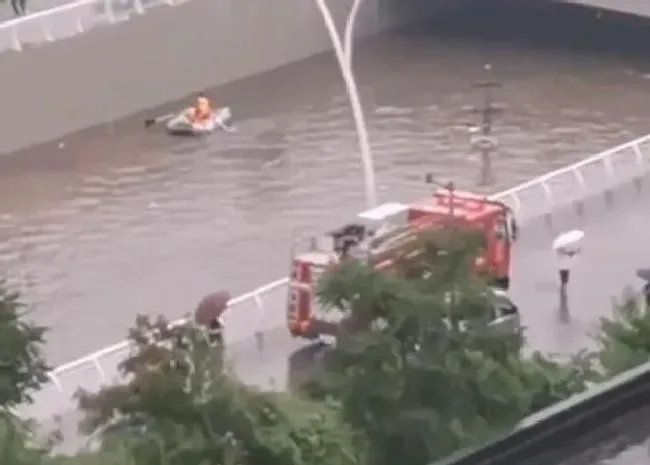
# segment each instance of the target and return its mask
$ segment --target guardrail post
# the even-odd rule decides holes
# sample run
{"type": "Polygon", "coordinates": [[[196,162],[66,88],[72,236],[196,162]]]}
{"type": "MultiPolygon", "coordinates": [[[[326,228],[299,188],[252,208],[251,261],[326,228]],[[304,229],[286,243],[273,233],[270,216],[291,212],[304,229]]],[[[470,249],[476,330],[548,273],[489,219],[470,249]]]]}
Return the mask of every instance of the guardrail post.
{"type": "Polygon", "coordinates": [[[47,19],[46,17],[42,17],[40,23],[43,34],[45,38],[48,42],[52,42],[54,40],[50,30],[47,23],[47,19]]]}
{"type": "Polygon", "coordinates": [[[18,32],[18,30],[16,26],[14,26],[11,31],[11,36],[12,48],[17,51],[21,51],[22,47],[18,32]]]}
{"type": "Polygon", "coordinates": [[[637,164],[640,166],[644,164],[644,155],[638,143],[636,142],[634,143],[633,144],[633,149],[635,153],[636,157],[637,164]]]}
{"type": "Polygon", "coordinates": [[[613,176],[613,169],[611,161],[611,156],[612,155],[608,154],[603,157],[602,161],[608,176],[613,176]]]}
{"type": "Polygon", "coordinates": [[[97,358],[93,358],[93,363],[99,374],[102,381],[103,382],[107,382],[106,375],[97,358]]]}
{"type": "Polygon", "coordinates": [[[253,298],[258,311],[258,317],[257,328],[255,332],[256,346],[258,352],[263,353],[264,345],[264,333],[262,329],[262,324],[264,320],[265,314],[265,310],[264,305],[262,299],[259,294],[255,294],[253,298]]]}
{"type": "Polygon", "coordinates": [[[584,188],[586,183],[585,182],[584,177],[579,169],[575,168],[572,171],[579,185],[584,188]]]}
{"type": "Polygon", "coordinates": [[[109,24],[110,23],[114,23],[115,21],[115,17],[113,5],[113,0],[104,0],[104,12],[108,19],[109,24]]]}
{"type": "Polygon", "coordinates": [[[519,198],[517,194],[513,192],[513,193],[510,194],[510,196],[513,202],[513,209],[515,213],[519,211],[521,208],[521,203],[519,198]]]}
{"type": "Polygon", "coordinates": [[[58,377],[54,372],[51,372],[47,374],[51,380],[55,386],[56,386],[59,391],[59,392],[63,393],[64,392],[63,387],[58,377]]]}
{"type": "Polygon", "coordinates": [[[540,184],[545,194],[545,197],[548,205],[551,206],[553,205],[553,197],[552,192],[546,181],[547,180],[544,180],[540,182],[540,184]]]}

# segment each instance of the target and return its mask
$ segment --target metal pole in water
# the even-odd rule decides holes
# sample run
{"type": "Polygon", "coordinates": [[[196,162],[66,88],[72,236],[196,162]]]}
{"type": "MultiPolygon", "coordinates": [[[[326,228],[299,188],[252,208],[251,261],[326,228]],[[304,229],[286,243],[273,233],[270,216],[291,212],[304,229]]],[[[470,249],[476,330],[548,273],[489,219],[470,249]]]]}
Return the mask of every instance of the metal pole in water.
{"type": "Polygon", "coordinates": [[[362,0],[355,0],[347,20],[345,34],[345,49],[342,43],[333,18],[325,0],[315,0],[322,16],[336,55],[340,70],[346,86],[346,90],[349,98],[355,124],[364,175],[366,203],[369,209],[377,205],[377,189],[376,185],[373,160],[369,140],[369,136],[365,118],[352,68],[352,47],[355,19],[360,7],[362,0]]]}
{"type": "MultiPolygon", "coordinates": [[[[491,160],[492,154],[498,149],[498,143],[497,139],[493,134],[493,126],[495,117],[502,115],[504,110],[503,106],[494,103],[491,90],[502,85],[498,82],[493,81],[489,81],[476,83],[471,87],[482,89],[484,93],[484,103],[482,107],[469,107],[467,108],[471,113],[479,115],[481,119],[479,126],[470,129],[471,136],[470,141],[472,147],[479,151],[481,155],[481,171],[480,184],[485,185],[491,183],[493,179],[491,160]]],[[[492,70],[491,65],[485,65],[485,70],[489,72],[492,70]]]]}

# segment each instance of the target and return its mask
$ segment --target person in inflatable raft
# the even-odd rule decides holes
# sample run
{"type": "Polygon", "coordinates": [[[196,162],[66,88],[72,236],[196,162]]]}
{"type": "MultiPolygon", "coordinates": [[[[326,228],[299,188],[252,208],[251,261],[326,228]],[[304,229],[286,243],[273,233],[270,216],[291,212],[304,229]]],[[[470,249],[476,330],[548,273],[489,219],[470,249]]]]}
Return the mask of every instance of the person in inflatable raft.
{"type": "Polygon", "coordinates": [[[186,116],[191,123],[196,124],[205,124],[212,119],[213,111],[212,105],[209,99],[202,94],[198,94],[195,105],[191,107],[186,110],[186,116]]]}

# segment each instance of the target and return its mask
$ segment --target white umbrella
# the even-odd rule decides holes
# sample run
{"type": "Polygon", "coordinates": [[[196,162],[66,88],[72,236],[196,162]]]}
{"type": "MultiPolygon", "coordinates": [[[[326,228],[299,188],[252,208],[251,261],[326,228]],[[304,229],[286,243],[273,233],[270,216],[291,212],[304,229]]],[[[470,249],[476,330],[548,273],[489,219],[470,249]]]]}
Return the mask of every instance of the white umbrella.
{"type": "Polygon", "coordinates": [[[555,251],[559,253],[570,254],[574,254],[580,252],[580,244],[585,235],[584,231],[575,229],[565,232],[557,236],[553,242],[552,246],[555,251]]]}

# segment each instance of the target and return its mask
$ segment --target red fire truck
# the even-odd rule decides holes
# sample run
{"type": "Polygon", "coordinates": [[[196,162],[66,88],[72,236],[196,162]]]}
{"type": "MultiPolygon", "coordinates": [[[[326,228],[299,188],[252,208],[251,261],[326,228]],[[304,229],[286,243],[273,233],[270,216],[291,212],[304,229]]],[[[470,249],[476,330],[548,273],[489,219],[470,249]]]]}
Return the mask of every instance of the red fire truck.
{"type": "Polygon", "coordinates": [[[315,295],[319,278],[326,270],[346,257],[353,257],[364,261],[379,269],[390,269],[398,250],[416,237],[416,233],[440,228],[450,224],[470,230],[480,231],[485,239],[485,247],[482,254],[476,258],[476,271],[493,277],[495,286],[504,289],[508,288],[512,245],[516,235],[516,225],[509,209],[505,204],[468,192],[444,189],[439,189],[430,197],[410,204],[386,203],[357,215],[355,221],[320,238],[311,238],[294,246],[288,298],[287,322],[291,335],[312,339],[324,334],[335,334],[342,315],[333,310],[321,311],[315,295]]]}

